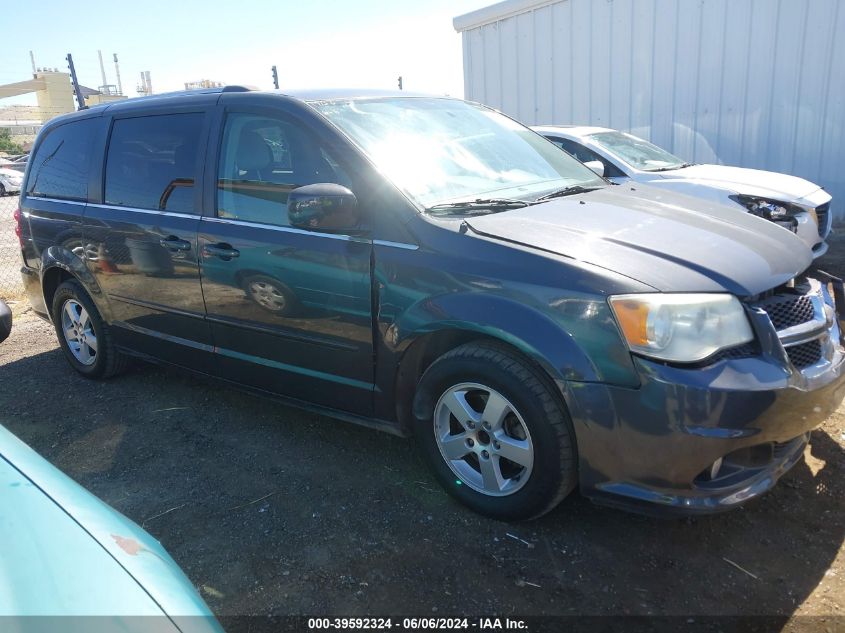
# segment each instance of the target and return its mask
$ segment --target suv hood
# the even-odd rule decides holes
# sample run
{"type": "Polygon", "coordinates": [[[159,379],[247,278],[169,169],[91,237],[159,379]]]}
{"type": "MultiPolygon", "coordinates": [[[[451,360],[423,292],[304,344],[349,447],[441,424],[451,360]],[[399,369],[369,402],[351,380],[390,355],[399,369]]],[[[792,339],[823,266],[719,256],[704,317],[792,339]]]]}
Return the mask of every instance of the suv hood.
{"type": "Polygon", "coordinates": [[[782,284],[809,267],[813,255],[803,242],[788,230],[734,208],[639,184],[636,188],[628,186],[613,186],[579,195],[570,196],[515,210],[467,219],[466,223],[475,233],[571,258],[614,271],[664,292],[730,292],[742,297],[754,295],[782,284]]]}
{"type": "Polygon", "coordinates": [[[801,178],[773,172],[722,165],[702,164],[664,172],[658,172],[653,175],[666,179],[681,179],[694,181],[702,184],[730,190],[736,193],[767,197],[784,202],[794,202],[820,189],[817,185],[801,178]]]}

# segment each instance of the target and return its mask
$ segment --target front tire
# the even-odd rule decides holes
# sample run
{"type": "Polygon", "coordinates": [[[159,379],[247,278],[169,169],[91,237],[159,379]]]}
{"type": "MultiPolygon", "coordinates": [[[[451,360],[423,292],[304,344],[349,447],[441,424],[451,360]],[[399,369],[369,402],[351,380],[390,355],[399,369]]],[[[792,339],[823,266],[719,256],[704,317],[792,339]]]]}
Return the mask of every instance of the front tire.
{"type": "Polygon", "coordinates": [[[442,355],[427,369],[420,380],[414,402],[414,433],[422,452],[442,486],[452,495],[475,511],[497,519],[516,520],[538,517],[554,508],[576,486],[577,474],[574,436],[568,415],[542,372],[517,354],[499,344],[470,342],[442,355]]]}
{"type": "Polygon", "coordinates": [[[82,375],[89,378],[108,378],[121,372],[126,367],[127,357],[116,349],[110,329],[103,320],[90,297],[76,280],[68,280],[59,286],[53,298],[52,307],[53,322],[60,346],[71,366],[82,375]]]}

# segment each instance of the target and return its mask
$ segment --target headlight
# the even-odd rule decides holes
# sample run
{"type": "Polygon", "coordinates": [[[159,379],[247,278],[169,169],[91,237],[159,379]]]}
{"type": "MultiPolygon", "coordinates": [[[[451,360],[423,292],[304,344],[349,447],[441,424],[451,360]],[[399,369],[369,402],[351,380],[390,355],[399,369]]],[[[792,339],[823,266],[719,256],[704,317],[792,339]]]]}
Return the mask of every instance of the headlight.
{"type": "MultiPolygon", "coordinates": [[[[752,214],[776,223],[789,229],[794,232],[797,225],[795,216],[805,211],[805,209],[783,202],[743,195],[733,195],[729,197],[743,206],[752,214]]],[[[815,223],[818,224],[817,218],[815,223]]]]}
{"type": "Polygon", "coordinates": [[[609,298],[609,303],[631,351],[654,358],[674,362],[695,362],[705,359],[720,350],[752,341],[754,337],[743,307],[735,296],[726,294],[653,294],[616,295],[609,298]]]}

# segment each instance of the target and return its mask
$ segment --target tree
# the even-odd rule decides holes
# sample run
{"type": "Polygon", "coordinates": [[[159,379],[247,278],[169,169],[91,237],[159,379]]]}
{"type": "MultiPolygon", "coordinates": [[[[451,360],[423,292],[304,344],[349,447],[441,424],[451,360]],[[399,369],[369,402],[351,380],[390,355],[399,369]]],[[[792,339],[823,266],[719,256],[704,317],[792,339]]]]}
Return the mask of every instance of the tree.
{"type": "Polygon", "coordinates": [[[23,153],[23,147],[19,144],[12,141],[10,131],[5,128],[0,128],[0,151],[15,154],[23,153]]]}

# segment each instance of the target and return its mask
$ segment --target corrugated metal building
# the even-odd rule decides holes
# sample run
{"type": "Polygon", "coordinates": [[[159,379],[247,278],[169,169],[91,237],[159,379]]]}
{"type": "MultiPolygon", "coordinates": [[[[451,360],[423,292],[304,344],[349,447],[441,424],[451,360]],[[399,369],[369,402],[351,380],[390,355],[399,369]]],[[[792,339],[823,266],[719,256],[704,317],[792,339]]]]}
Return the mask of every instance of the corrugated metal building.
{"type": "Polygon", "coordinates": [[[693,162],[715,162],[777,171],[804,177],[825,187],[834,197],[834,214],[845,215],[845,0],[508,0],[456,18],[453,25],[463,36],[465,97],[497,108],[527,124],[566,123],[599,125],[625,130],[648,139],[693,162]]]}

